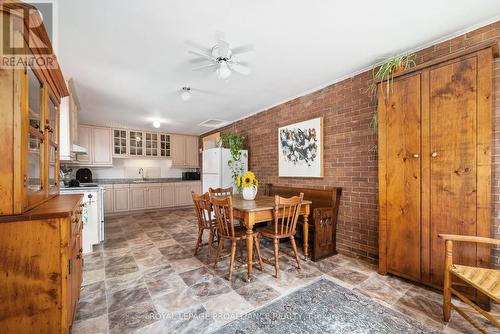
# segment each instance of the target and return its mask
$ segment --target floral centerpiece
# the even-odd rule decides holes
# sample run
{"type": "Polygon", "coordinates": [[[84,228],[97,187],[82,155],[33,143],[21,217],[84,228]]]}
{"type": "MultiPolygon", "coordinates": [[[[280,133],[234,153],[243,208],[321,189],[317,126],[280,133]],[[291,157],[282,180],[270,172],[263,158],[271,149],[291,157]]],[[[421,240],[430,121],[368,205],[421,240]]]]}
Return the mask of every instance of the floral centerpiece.
{"type": "Polygon", "coordinates": [[[247,200],[254,200],[257,194],[258,186],[258,181],[253,172],[249,171],[247,171],[243,176],[239,176],[237,179],[237,187],[242,190],[242,194],[244,199],[247,200]]]}

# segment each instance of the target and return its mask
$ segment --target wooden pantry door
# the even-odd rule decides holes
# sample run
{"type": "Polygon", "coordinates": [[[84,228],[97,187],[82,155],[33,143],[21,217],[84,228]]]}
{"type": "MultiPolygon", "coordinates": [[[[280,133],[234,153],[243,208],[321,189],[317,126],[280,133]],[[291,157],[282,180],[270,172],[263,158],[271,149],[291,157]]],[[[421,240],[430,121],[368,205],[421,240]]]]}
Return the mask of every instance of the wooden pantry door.
{"type": "MultiPolygon", "coordinates": [[[[477,57],[473,56],[434,68],[429,71],[429,141],[430,193],[430,230],[429,241],[430,245],[428,254],[430,266],[430,284],[442,287],[444,271],[444,241],[438,238],[438,234],[442,233],[464,235],[476,235],[477,223],[477,158],[477,79],[478,70],[477,57]]],[[[454,243],[453,262],[465,265],[476,265],[476,244],[454,243]]]]}
{"type": "Polygon", "coordinates": [[[394,81],[390,95],[387,95],[385,83],[379,85],[378,97],[379,95],[380,130],[386,138],[379,138],[385,143],[380,146],[382,162],[381,169],[385,169],[385,182],[381,181],[383,189],[383,198],[381,203],[386,219],[386,226],[385,230],[387,271],[415,280],[420,280],[421,268],[421,203],[420,199],[421,185],[421,169],[420,165],[421,155],[420,133],[421,103],[421,75],[418,73],[411,76],[399,78],[394,81]]]}

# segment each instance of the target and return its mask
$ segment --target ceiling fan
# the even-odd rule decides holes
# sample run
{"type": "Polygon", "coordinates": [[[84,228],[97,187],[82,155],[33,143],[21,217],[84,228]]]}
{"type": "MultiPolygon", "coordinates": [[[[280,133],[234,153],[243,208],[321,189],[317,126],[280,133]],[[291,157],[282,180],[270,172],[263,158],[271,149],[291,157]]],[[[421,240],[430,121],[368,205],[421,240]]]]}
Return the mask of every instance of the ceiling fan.
{"type": "Polygon", "coordinates": [[[253,45],[245,45],[233,48],[231,48],[230,44],[225,40],[224,33],[220,32],[216,32],[216,44],[210,48],[206,48],[198,45],[192,42],[187,42],[201,51],[188,50],[190,53],[198,56],[198,58],[192,59],[189,62],[196,63],[204,61],[210,62],[192,69],[195,70],[214,69],[219,79],[227,79],[233,71],[247,76],[251,72],[247,62],[237,60],[241,54],[253,51],[253,45]]]}

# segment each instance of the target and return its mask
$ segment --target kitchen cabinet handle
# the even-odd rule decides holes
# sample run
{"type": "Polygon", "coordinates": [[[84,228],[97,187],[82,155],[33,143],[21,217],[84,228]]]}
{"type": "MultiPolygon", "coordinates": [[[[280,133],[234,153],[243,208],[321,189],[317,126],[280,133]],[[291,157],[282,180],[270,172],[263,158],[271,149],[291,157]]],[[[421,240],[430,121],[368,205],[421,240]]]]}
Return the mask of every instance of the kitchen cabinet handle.
{"type": "Polygon", "coordinates": [[[79,206],[83,208],[85,205],[86,204],[83,203],[79,204],[79,206]]]}
{"type": "Polygon", "coordinates": [[[81,259],[81,254],[77,254],[76,258],[79,259],[81,259]]]}
{"type": "Polygon", "coordinates": [[[419,154],[413,154],[414,159],[415,158],[419,158],[419,154]]]}
{"type": "Polygon", "coordinates": [[[81,247],[79,250],[79,253],[82,253],[83,251],[83,249],[81,247]]]}
{"type": "Polygon", "coordinates": [[[432,158],[436,158],[438,155],[438,153],[437,152],[433,152],[431,155],[432,158]]]}

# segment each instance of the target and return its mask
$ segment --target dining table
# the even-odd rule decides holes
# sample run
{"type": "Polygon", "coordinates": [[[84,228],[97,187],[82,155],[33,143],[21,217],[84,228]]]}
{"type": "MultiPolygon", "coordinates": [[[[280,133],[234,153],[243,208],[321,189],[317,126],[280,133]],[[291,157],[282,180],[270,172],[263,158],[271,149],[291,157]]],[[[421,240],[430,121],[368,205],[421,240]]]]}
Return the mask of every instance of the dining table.
{"type": "MultiPolygon", "coordinates": [[[[248,271],[247,276],[248,281],[251,281],[253,276],[253,233],[254,233],[253,229],[256,223],[265,222],[269,222],[273,220],[273,215],[275,207],[275,197],[259,195],[253,200],[246,200],[240,195],[233,195],[233,217],[242,223],[246,229],[247,271],[248,271]]],[[[307,260],[308,254],[308,219],[312,202],[308,200],[302,200],[302,202],[299,215],[303,217],[303,247],[304,259],[307,260]]]]}

